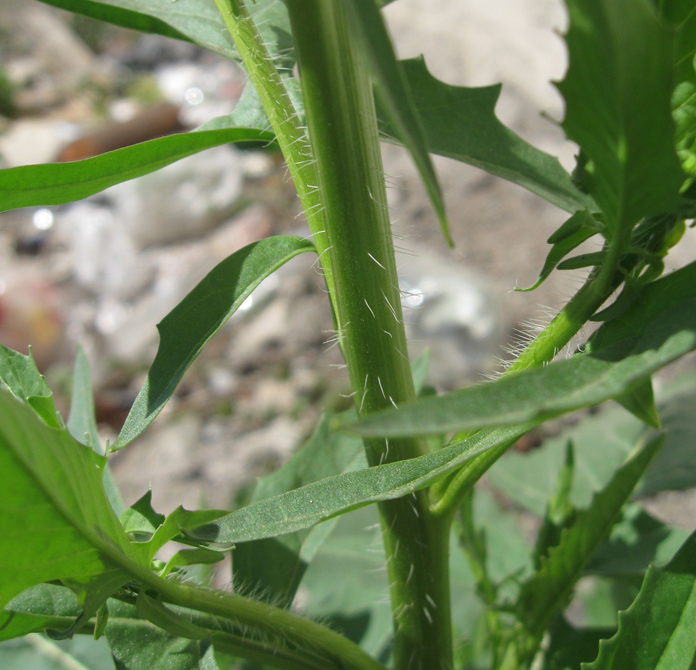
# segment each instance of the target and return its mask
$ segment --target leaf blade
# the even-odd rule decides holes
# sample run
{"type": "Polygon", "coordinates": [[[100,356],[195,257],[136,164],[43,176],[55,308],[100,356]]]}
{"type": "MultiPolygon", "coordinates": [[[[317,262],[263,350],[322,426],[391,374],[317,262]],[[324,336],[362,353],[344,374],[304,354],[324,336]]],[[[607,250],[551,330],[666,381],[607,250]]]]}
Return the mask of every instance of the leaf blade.
{"type": "MultiPolygon", "coordinates": [[[[594,211],[596,206],[590,197],[580,192],[556,158],[537,149],[517,136],[499,121],[495,114],[495,106],[500,94],[500,85],[478,88],[467,88],[450,85],[435,78],[428,70],[423,57],[399,61],[425,133],[428,151],[472,165],[523,187],[568,212],[573,212],[587,208],[594,211]]],[[[394,129],[383,110],[379,110],[380,127],[388,141],[394,141],[394,129]]]]}
{"type": "Polygon", "coordinates": [[[216,266],[158,325],[160,336],[160,346],[147,378],[132,407],[118,438],[112,447],[112,451],[118,450],[131,442],[154,420],[173,393],[184,372],[206,344],[260,283],[282,265],[299,254],[315,250],[312,243],[299,237],[277,236],[251,244],[236,252],[216,266]]]}
{"type": "Polygon", "coordinates": [[[527,425],[484,431],[433,453],[412,459],[329,477],[286,493],[252,504],[222,517],[211,523],[187,529],[187,534],[196,539],[209,542],[242,542],[281,535],[312,527],[318,523],[371,503],[399,498],[425,487],[454,470],[478,454],[504,444],[511,444],[533,426],[527,425]]]}
{"type": "Polygon", "coordinates": [[[550,548],[547,557],[542,558],[541,567],[523,584],[518,603],[518,616],[533,636],[540,636],[551,618],[565,603],[574,585],[581,576],[584,567],[601,542],[606,537],[616,521],[623,506],[629,498],[639,480],[664,443],[664,435],[660,435],[646,444],[619,469],[605,488],[594,496],[589,508],[579,512],[574,522],[562,531],[558,544],[550,548]]]}
{"type": "Polygon", "coordinates": [[[677,203],[679,189],[684,179],[674,147],[674,125],[670,111],[672,68],[672,35],[658,21],[648,0],[631,1],[627,0],[569,0],[570,28],[566,36],[570,61],[568,73],[558,87],[566,102],[566,115],[562,125],[569,139],[577,142],[592,164],[588,173],[587,187],[604,214],[607,222],[606,238],[624,244],[632,228],[641,218],[673,210],[677,203]]]}
{"type": "Polygon", "coordinates": [[[76,442],[65,429],[51,428],[42,423],[29,408],[2,389],[0,393],[0,411],[3,417],[0,433],[1,478],[0,505],[6,512],[0,520],[3,548],[1,553],[0,606],[4,605],[25,589],[43,582],[59,579],[71,584],[71,588],[86,593],[84,605],[88,609],[130,578],[123,565],[138,566],[137,557],[103,491],[101,480],[101,467],[105,461],[90,449],[76,442]]]}
{"type": "Polygon", "coordinates": [[[200,151],[227,143],[273,140],[272,134],[256,129],[228,127],[214,130],[195,131],[152,140],[76,162],[23,166],[0,170],[0,211],[7,211],[21,207],[61,205],[90,196],[118,183],[142,176],[200,151]]]}
{"type": "Polygon", "coordinates": [[[588,343],[585,354],[579,354],[570,359],[505,377],[496,382],[467,388],[438,398],[426,398],[394,410],[381,411],[343,428],[365,436],[392,436],[436,434],[451,430],[471,430],[493,425],[509,425],[556,416],[565,412],[596,404],[620,395],[641,379],[693,349],[696,344],[696,286],[693,281],[696,270],[696,263],[648,285],[644,291],[642,300],[627,311],[622,319],[605,324],[588,343]]]}
{"type": "Polygon", "coordinates": [[[662,568],[651,567],[646,574],[640,593],[629,609],[619,614],[619,630],[613,638],[600,642],[598,658],[593,662],[582,666],[584,670],[617,670],[630,667],[635,670],[687,670],[693,666],[693,660],[696,655],[696,578],[693,568],[696,557],[696,534],[692,534],[669,564],[662,568]]]}
{"type": "Polygon", "coordinates": [[[89,0],[39,0],[45,4],[57,7],[71,12],[80,14],[126,28],[152,33],[187,41],[189,38],[159,18],[127,8],[125,4],[121,6],[114,4],[89,0]]]}

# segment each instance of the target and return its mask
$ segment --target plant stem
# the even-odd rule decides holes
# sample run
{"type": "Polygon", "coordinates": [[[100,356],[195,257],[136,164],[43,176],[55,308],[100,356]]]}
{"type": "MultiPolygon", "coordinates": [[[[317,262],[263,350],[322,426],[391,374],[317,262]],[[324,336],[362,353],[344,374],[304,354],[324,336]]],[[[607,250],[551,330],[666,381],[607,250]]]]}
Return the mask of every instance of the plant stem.
{"type": "Polygon", "coordinates": [[[310,146],[296,110],[291,100],[285,85],[265,45],[243,0],[214,0],[227,27],[268,117],[284,157],[307,218],[332,302],[334,293],[331,269],[326,252],[328,245],[324,221],[324,213],[319,194],[315,166],[310,146]]]}
{"type": "MultiPolygon", "coordinates": [[[[384,666],[372,658],[350,640],[326,627],[285,610],[265,603],[234,594],[181,583],[171,578],[162,578],[134,561],[126,567],[146,585],[158,593],[164,601],[185,608],[202,612],[231,621],[243,628],[247,627],[277,639],[291,643],[294,647],[293,662],[297,665],[300,659],[305,658],[305,667],[315,667],[318,654],[326,659],[324,667],[328,669],[338,667],[348,670],[385,670],[384,666]]],[[[258,642],[251,639],[248,650],[250,658],[255,658],[258,652],[258,642]]],[[[235,652],[245,656],[245,640],[240,640],[235,652]]]]}
{"type": "MultiPolygon", "coordinates": [[[[550,362],[556,355],[586,323],[608,297],[607,293],[600,294],[596,287],[599,272],[593,271],[583,286],[551,322],[505,371],[504,376],[518,372],[550,362]]],[[[540,422],[529,422],[520,426],[520,430],[518,436],[472,459],[450,478],[437,483],[433,488],[434,503],[432,509],[433,513],[442,518],[452,519],[462,501],[468,492],[483,475],[512,445],[516,440],[540,422]]],[[[469,433],[464,432],[455,436],[453,440],[467,439],[469,433]]]]}
{"type": "MultiPolygon", "coordinates": [[[[318,184],[323,201],[339,328],[337,336],[341,342],[359,413],[364,414],[416,399],[408,358],[371,82],[360,54],[356,50],[343,2],[323,0],[287,0],[298,62],[310,140],[317,165],[318,184]]],[[[448,527],[430,518],[428,492],[419,492],[405,498],[380,504],[394,622],[394,660],[396,669],[431,670],[451,668],[452,662],[448,567],[448,527]]],[[[365,447],[370,466],[423,455],[428,450],[422,440],[408,439],[400,440],[366,440],[365,447]]]]}

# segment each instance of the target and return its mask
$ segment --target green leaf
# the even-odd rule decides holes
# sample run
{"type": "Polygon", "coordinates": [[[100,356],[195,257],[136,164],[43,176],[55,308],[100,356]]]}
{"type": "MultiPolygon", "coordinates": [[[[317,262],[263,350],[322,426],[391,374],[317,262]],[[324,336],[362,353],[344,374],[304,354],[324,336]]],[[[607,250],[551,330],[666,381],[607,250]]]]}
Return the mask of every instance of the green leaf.
{"type": "Polygon", "coordinates": [[[586,566],[585,574],[603,577],[642,577],[649,565],[664,564],[672,559],[689,534],[687,530],[666,525],[643,510],[639,503],[631,503],[622,510],[621,519],[612,530],[610,535],[601,545],[586,566]]]}
{"type": "MultiPolygon", "coordinates": [[[[142,561],[148,564],[153,560],[157,551],[170,541],[175,540],[185,543],[191,543],[182,534],[186,529],[210,522],[226,513],[214,510],[207,510],[189,511],[180,506],[167,517],[154,511],[151,505],[151,491],[149,490],[133,506],[124,512],[121,520],[125,531],[133,536],[137,543],[134,548],[138,553],[142,561]]],[[[176,565],[186,565],[192,563],[186,563],[187,557],[202,556],[200,563],[210,563],[212,559],[208,549],[199,554],[184,554],[175,560],[171,566],[165,566],[165,575],[176,565]]]]}
{"type": "Polygon", "coordinates": [[[672,101],[672,111],[677,128],[675,137],[677,150],[684,170],[693,177],[696,173],[696,68],[693,63],[696,52],[696,15],[689,0],[667,0],[660,3],[659,10],[662,17],[675,27],[674,72],[674,81],[675,85],[672,101]]]}
{"type": "Polygon", "coordinates": [[[143,8],[138,6],[138,2],[124,3],[97,2],[92,0],[39,0],[42,2],[72,12],[110,23],[119,26],[143,32],[153,33],[182,40],[190,40],[184,34],[173,28],[164,21],[139,10],[143,8]]]}
{"type": "Polygon", "coordinates": [[[186,370],[207,343],[260,283],[264,279],[289,260],[301,253],[314,250],[312,243],[301,238],[286,236],[277,236],[251,244],[236,252],[216,266],[158,325],[160,345],[155,359],[144,384],[134,403],[118,438],[111,450],[117,450],[131,442],[154,420],[171,396],[186,370]]]}
{"type": "MultiPolygon", "coordinates": [[[[652,432],[640,421],[615,405],[597,414],[586,417],[578,424],[545,441],[541,447],[525,454],[511,451],[490,470],[487,476],[491,484],[517,504],[539,516],[543,516],[547,500],[553,493],[559,473],[563,465],[565,447],[570,440],[574,444],[576,464],[570,502],[576,507],[588,506],[594,491],[603,488],[637,443],[652,432]]],[[[651,495],[661,491],[690,489],[696,486],[696,454],[692,447],[696,437],[696,425],[693,419],[693,408],[696,401],[696,375],[692,372],[678,377],[658,392],[657,405],[667,437],[666,444],[646,474],[639,487],[640,495],[651,495]]]]}
{"type": "Polygon", "coordinates": [[[509,425],[545,419],[576,409],[597,404],[624,393],[636,382],[696,347],[696,284],[693,280],[696,273],[695,263],[648,285],[643,292],[643,299],[628,310],[620,320],[612,321],[602,326],[588,343],[585,354],[579,354],[570,359],[507,376],[493,383],[478,385],[436,398],[425,398],[395,410],[390,409],[374,413],[345,428],[365,436],[400,436],[434,434],[450,431],[471,430],[494,425],[509,425]]]}
{"type": "Polygon", "coordinates": [[[504,444],[510,444],[530,429],[530,424],[482,432],[430,454],[407,460],[334,476],[252,504],[208,524],[187,530],[187,535],[200,540],[214,542],[245,542],[294,532],[371,503],[402,497],[429,485],[480,453],[504,444]]]}
{"type": "Polygon", "coordinates": [[[577,508],[588,506],[595,491],[604,487],[644,434],[644,425],[621,408],[614,405],[605,408],[597,414],[586,417],[579,423],[544,441],[539,448],[526,453],[511,450],[488,472],[487,477],[496,490],[524,509],[542,518],[546,515],[547,502],[554,494],[564,463],[567,444],[573,442],[575,463],[570,503],[577,508]]]}
{"type": "Polygon", "coordinates": [[[558,264],[558,270],[570,270],[579,269],[601,265],[604,261],[606,256],[605,252],[601,251],[597,252],[583,254],[570,258],[558,264]]]}
{"type": "MultiPolygon", "coordinates": [[[[177,6],[171,7],[174,2],[162,2],[158,0],[40,0],[48,4],[124,27],[155,33],[192,42],[235,61],[240,61],[237,51],[214,4],[205,0],[175,0],[177,6]]],[[[280,0],[255,0],[250,8],[271,54],[291,69],[293,64],[289,24],[284,3],[280,0]]]]}
{"type": "Polygon", "coordinates": [[[109,604],[110,616],[106,631],[106,637],[119,670],[217,670],[213,649],[209,639],[187,639],[171,633],[145,619],[139,617],[140,612],[133,606],[111,600],[109,604]]]}
{"type": "Polygon", "coordinates": [[[549,632],[549,643],[544,655],[544,660],[540,670],[580,670],[581,663],[593,660],[596,656],[600,640],[615,633],[613,629],[580,629],[572,626],[563,618],[559,618],[549,632]]]}
{"type": "MultiPolygon", "coordinates": [[[[310,530],[249,542],[238,543],[233,553],[233,569],[234,579],[239,581],[254,592],[258,591],[277,604],[287,607],[291,604],[305,572],[324,541],[332,533],[335,522],[323,524],[310,530]]],[[[366,467],[362,439],[329,429],[329,415],[322,415],[311,437],[302,447],[282,468],[260,480],[251,499],[251,503],[259,502],[331,476],[366,467]]],[[[425,381],[430,353],[426,350],[411,364],[415,388],[420,391],[425,381]]],[[[355,409],[350,409],[345,413],[355,417],[355,409]]]]}
{"type": "Polygon", "coordinates": [[[575,466],[575,460],[573,443],[569,441],[566,450],[565,462],[561,470],[555,490],[549,499],[543,521],[537,537],[533,555],[535,569],[539,569],[543,560],[547,558],[549,551],[559,543],[562,531],[573,524],[576,511],[570,500],[575,466]]]}
{"type": "Polygon", "coordinates": [[[351,14],[356,32],[376,83],[376,92],[393,132],[409,151],[420,173],[433,206],[438,216],[445,238],[449,245],[453,247],[440,186],[426,146],[424,126],[416,111],[416,107],[402,69],[402,64],[397,61],[395,51],[378,7],[374,0],[349,0],[346,4],[351,14]]]}
{"type": "Polygon", "coordinates": [[[133,547],[127,538],[105,495],[102,484],[102,470],[105,460],[74,440],[65,429],[51,428],[42,423],[29,408],[0,389],[0,415],[4,416],[0,428],[0,507],[5,511],[0,520],[0,535],[3,539],[3,550],[0,556],[0,607],[28,588],[47,581],[61,580],[78,594],[87,619],[93,614],[112,592],[132,578],[132,571],[142,570],[133,547]]]}
{"type": "MultiPolygon", "coordinates": [[[[577,189],[570,176],[561,166],[557,159],[535,148],[513,133],[496,118],[494,109],[500,93],[501,85],[478,88],[467,88],[450,85],[438,80],[430,74],[422,57],[399,61],[425,134],[428,151],[470,164],[525,188],[566,211],[573,212],[587,208],[597,209],[592,200],[577,189]]],[[[381,130],[391,142],[399,135],[385,111],[379,113],[381,130]]]]}
{"type": "Polygon", "coordinates": [[[577,355],[571,359],[506,377],[494,383],[472,387],[437,398],[426,398],[393,411],[375,413],[355,424],[343,424],[345,428],[365,436],[399,436],[433,434],[449,431],[472,430],[495,425],[513,425],[528,421],[540,421],[583,407],[595,405],[622,394],[634,383],[696,348],[696,300],[691,300],[665,313],[646,327],[639,338],[622,342],[613,347],[593,353],[577,355]]]}
{"type": "Polygon", "coordinates": [[[121,515],[121,522],[125,531],[136,536],[144,536],[148,539],[152,537],[156,531],[165,521],[165,515],[155,512],[151,505],[152,491],[149,490],[121,515]]]}
{"type": "Polygon", "coordinates": [[[103,154],[96,157],[74,162],[24,166],[0,170],[0,212],[23,207],[61,205],[90,196],[116,184],[145,175],[181,159],[209,148],[229,143],[255,141],[267,141],[273,139],[273,134],[255,129],[228,127],[223,129],[195,131],[152,140],[103,154]]]}
{"type": "Polygon", "coordinates": [[[81,345],[77,350],[73,374],[70,412],[67,424],[68,431],[77,441],[90,447],[97,453],[103,454],[99,438],[95,414],[95,408],[88,360],[81,345]]]}
{"type": "Polygon", "coordinates": [[[627,667],[633,670],[691,670],[696,656],[696,575],[694,569],[696,562],[696,534],[692,534],[669,564],[663,568],[649,568],[638,597],[628,610],[619,614],[619,630],[613,638],[601,642],[597,659],[592,663],[583,665],[584,670],[622,670],[627,667]]]}
{"type": "Polygon", "coordinates": [[[558,545],[550,549],[547,557],[532,577],[523,584],[520,595],[518,616],[531,634],[537,636],[541,635],[551,617],[566,604],[573,587],[582,575],[583,569],[602,540],[606,537],[616,521],[623,506],[629,498],[637,483],[664,442],[664,436],[660,436],[645,445],[618,470],[606,488],[595,496],[589,508],[578,513],[574,523],[562,532],[558,545]]]}
{"type": "Polygon", "coordinates": [[[375,508],[364,508],[352,514],[341,517],[332,533],[319,549],[302,582],[302,591],[306,598],[306,610],[309,615],[328,622],[354,642],[358,643],[366,651],[376,657],[383,653],[393,635],[390,609],[387,595],[388,585],[378,517],[375,508]]]}
{"type": "Polygon", "coordinates": [[[173,570],[177,568],[195,565],[207,565],[217,563],[224,559],[223,553],[213,551],[203,548],[196,548],[194,549],[183,549],[178,551],[166,564],[161,574],[162,578],[166,576],[173,570]]]}
{"type": "Polygon", "coordinates": [[[658,412],[655,403],[652,381],[650,377],[648,377],[638,381],[624,393],[614,398],[616,401],[642,421],[648,425],[658,429],[660,428],[660,421],[658,412]]]}
{"type": "Polygon", "coordinates": [[[4,610],[0,612],[0,642],[23,636],[31,632],[42,631],[48,628],[57,629],[68,629],[81,613],[75,594],[65,587],[49,584],[41,584],[26,590],[8,603],[4,610]]]}
{"type": "MultiPolygon", "coordinates": [[[[279,538],[270,538],[237,544],[233,553],[233,578],[251,589],[260,591],[277,604],[288,608],[292,602],[305,572],[321,544],[333,529],[333,524],[329,523],[305,532],[286,534],[279,538]]],[[[250,502],[255,503],[301,487],[328,477],[365,466],[365,458],[361,439],[330,430],[328,416],[323,414],[311,438],[281,469],[260,480],[250,502]]]]}
{"type": "Polygon", "coordinates": [[[578,143],[589,161],[585,168],[586,186],[604,214],[608,229],[604,233],[610,242],[625,246],[631,230],[640,219],[652,215],[671,211],[676,207],[679,190],[684,179],[674,148],[674,125],[671,114],[673,39],[670,31],[658,21],[648,0],[568,0],[570,28],[566,37],[570,62],[568,73],[558,87],[566,102],[566,116],[562,125],[569,139],[578,143]]]}
{"type": "Polygon", "coordinates": [[[54,403],[52,392],[46,383],[45,379],[38,370],[31,353],[27,356],[7,348],[0,344],[0,389],[4,388],[8,390],[18,399],[26,402],[47,425],[57,428],[62,426],[61,420],[54,403]]]}
{"type": "Polygon", "coordinates": [[[540,286],[567,254],[588,239],[598,233],[598,227],[591,214],[586,209],[575,213],[546,241],[553,245],[547,256],[538,278],[532,286],[522,289],[514,289],[520,291],[531,291],[540,286]]]}
{"type": "MultiPolygon", "coordinates": [[[[89,366],[84,350],[78,346],[73,374],[70,413],[67,425],[68,431],[78,441],[90,447],[97,453],[101,455],[105,452],[100,443],[96,420],[93,394],[89,366]]],[[[106,494],[116,514],[120,517],[126,509],[119,489],[114,479],[108,463],[103,467],[103,482],[106,494]]]]}

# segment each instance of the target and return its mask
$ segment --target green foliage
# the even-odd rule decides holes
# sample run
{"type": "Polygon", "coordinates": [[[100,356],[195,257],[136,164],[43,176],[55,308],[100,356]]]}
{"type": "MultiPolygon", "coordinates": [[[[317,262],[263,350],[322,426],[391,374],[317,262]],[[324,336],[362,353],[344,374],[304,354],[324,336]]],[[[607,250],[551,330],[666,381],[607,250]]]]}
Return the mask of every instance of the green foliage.
{"type": "Polygon", "coordinates": [[[254,243],[236,252],[215,267],[158,326],[160,346],[145,383],[135,402],[112,450],[120,449],[138,436],[157,416],[173,393],[184,373],[206,344],[261,282],[287,261],[301,253],[314,250],[312,243],[300,238],[278,236],[254,243]]]}
{"type": "Polygon", "coordinates": [[[567,4],[571,18],[570,29],[566,37],[570,58],[568,74],[559,87],[567,106],[563,127],[568,137],[579,144],[588,162],[584,165],[583,184],[604,213],[606,226],[604,234],[610,245],[625,245],[631,230],[641,218],[670,211],[676,206],[678,192],[684,180],[673,145],[674,125],[670,111],[672,88],[673,50],[672,35],[658,20],[648,0],[603,1],[573,0],[567,4]]]}
{"type": "Polygon", "coordinates": [[[664,442],[663,437],[658,437],[647,444],[629,459],[616,473],[605,489],[596,495],[588,509],[579,513],[573,522],[562,531],[557,544],[548,549],[547,555],[541,558],[539,567],[531,578],[522,585],[519,603],[519,617],[532,635],[538,636],[542,634],[552,616],[565,605],[570,591],[579,578],[585,565],[598,546],[614,525],[619,513],[641,477],[664,442]]]}
{"type": "Polygon", "coordinates": [[[274,137],[259,130],[244,128],[228,128],[217,130],[201,131],[200,135],[191,133],[177,135],[153,140],[107,153],[96,157],[74,162],[12,168],[0,172],[1,211],[30,206],[60,205],[87,197],[118,183],[141,176],[162,168],[176,161],[209,148],[233,142],[266,141],[274,137]]]}
{"type": "Polygon", "coordinates": [[[54,580],[61,580],[77,593],[88,619],[115,590],[130,580],[132,569],[140,566],[137,555],[105,496],[101,481],[101,471],[105,461],[89,449],[75,442],[65,430],[47,426],[25,405],[21,404],[5,391],[0,391],[3,420],[0,430],[0,456],[4,481],[0,501],[5,512],[0,529],[3,539],[3,564],[0,579],[0,604],[5,605],[26,588],[54,580]]]}
{"type": "Polygon", "coordinates": [[[694,634],[694,568],[695,536],[691,535],[670,563],[663,568],[649,568],[638,597],[629,609],[619,615],[619,630],[613,638],[601,642],[597,659],[592,663],[582,666],[588,670],[607,670],[631,667],[640,670],[652,670],[665,669],[676,670],[691,668],[696,657],[696,638],[694,634]]]}
{"type": "Polygon", "coordinates": [[[33,358],[0,346],[0,662],[1,667],[218,670],[241,660],[255,668],[377,670],[381,669],[600,670],[691,668],[694,664],[694,537],[649,515],[634,496],[692,488],[696,479],[692,412],[696,383],[692,372],[653,390],[652,374],[696,349],[696,262],[664,275],[664,258],[685,233],[696,199],[696,13],[691,0],[567,0],[570,67],[559,87],[567,108],[562,128],[581,148],[574,174],[511,132],[494,116],[500,85],[474,89],[449,85],[432,76],[422,58],[398,61],[377,1],[245,0],[42,0],[47,4],[131,28],[195,43],[245,66],[250,80],[235,111],[197,129],[73,163],[22,167],[0,171],[1,210],[72,202],[216,145],[254,141],[274,142],[281,149],[309,220],[314,242],[281,235],[246,246],[215,267],[159,325],[160,347],[116,443],[105,451],[97,429],[89,368],[83,350],[77,350],[67,427],[33,358]],[[125,510],[106,458],[142,434],[172,396],[189,365],[261,281],[297,254],[316,250],[322,266],[356,401],[355,410],[321,418],[310,438],[283,467],[261,479],[249,502],[240,509],[156,512],[149,491],[125,510]],[[548,240],[551,247],[533,290],[555,270],[590,268],[583,288],[498,380],[444,394],[422,393],[427,374],[427,356],[409,368],[377,133],[409,149],[449,242],[443,198],[430,154],[446,155],[519,185],[571,214],[548,240]],[[592,407],[611,399],[620,404],[586,417],[529,454],[504,454],[525,433],[562,414],[592,407]],[[231,552],[234,593],[198,584],[195,572],[218,563],[231,552]],[[602,325],[568,360],[551,361],[591,319],[602,325]],[[521,533],[511,503],[541,518],[535,542],[521,533]],[[602,250],[569,255],[596,234],[604,239],[602,250]],[[564,618],[573,596],[585,620],[564,618]],[[619,289],[618,299],[602,310],[607,297],[619,289]]]}
{"type": "Polygon", "coordinates": [[[386,410],[350,426],[359,434],[370,436],[387,436],[435,434],[453,430],[469,430],[498,425],[511,425],[541,420],[623,395],[648,375],[696,347],[696,322],[693,317],[696,304],[690,296],[691,279],[696,268],[693,264],[647,286],[642,301],[625,314],[621,320],[606,323],[587,344],[587,353],[578,354],[570,359],[505,377],[495,384],[475,386],[440,397],[425,398],[396,410],[386,410]]]}
{"type": "MultiPolygon", "coordinates": [[[[440,81],[429,72],[423,57],[400,62],[415,107],[424,129],[427,147],[430,152],[470,164],[525,188],[564,210],[572,212],[593,206],[593,201],[575,186],[570,176],[561,166],[557,159],[525,142],[497,119],[494,111],[501,89],[500,85],[478,88],[453,86],[440,81]]],[[[388,141],[394,142],[400,136],[386,113],[380,113],[380,126],[388,141]]]]}

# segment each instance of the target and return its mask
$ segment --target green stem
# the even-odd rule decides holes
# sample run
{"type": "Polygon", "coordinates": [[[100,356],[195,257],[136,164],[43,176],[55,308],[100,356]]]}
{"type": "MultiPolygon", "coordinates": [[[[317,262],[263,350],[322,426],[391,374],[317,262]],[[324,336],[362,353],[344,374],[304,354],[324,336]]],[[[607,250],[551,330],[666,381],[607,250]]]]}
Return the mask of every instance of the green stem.
{"type": "MultiPolygon", "coordinates": [[[[586,323],[608,297],[607,293],[600,294],[597,289],[598,273],[594,271],[584,285],[561,311],[509,367],[503,375],[507,375],[550,362],[557,354],[586,323]]],[[[463,499],[475,484],[485,473],[512,445],[519,438],[540,422],[529,422],[522,425],[516,437],[489,451],[483,453],[471,460],[451,477],[436,484],[433,488],[433,496],[435,500],[431,509],[436,516],[445,519],[452,519],[463,499]]],[[[453,440],[466,439],[470,434],[465,432],[455,436],[453,440]]],[[[613,283],[608,290],[614,289],[613,283]]]]}
{"type": "MultiPolygon", "coordinates": [[[[247,633],[241,634],[246,625],[235,619],[225,618],[179,607],[175,609],[165,607],[161,603],[157,605],[156,616],[152,616],[153,610],[138,610],[138,616],[149,621],[152,625],[162,629],[174,636],[195,640],[209,639],[217,650],[224,651],[240,658],[283,670],[324,670],[328,667],[334,667],[334,663],[323,657],[316,656],[308,650],[292,648],[284,637],[272,645],[247,633]]],[[[121,593],[114,596],[123,602],[133,605],[137,605],[137,598],[130,594],[121,593]]],[[[93,620],[78,632],[93,635],[95,626],[93,620]]],[[[121,618],[111,615],[108,623],[122,621],[126,624],[134,620],[130,618],[121,618]]]]}
{"type": "Polygon", "coordinates": [[[477,585],[477,592],[487,607],[486,617],[489,629],[491,652],[491,667],[495,669],[498,665],[498,655],[500,643],[500,618],[498,612],[495,608],[497,599],[497,588],[490,578],[487,567],[486,541],[484,536],[476,530],[473,512],[473,489],[464,498],[460,507],[460,512],[455,521],[455,531],[459,540],[459,544],[465,553],[472,573],[477,585]]]}
{"type": "MultiPolygon", "coordinates": [[[[164,601],[175,605],[226,619],[242,627],[248,627],[259,632],[290,643],[294,646],[293,661],[296,667],[304,659],[305,667],[316,667],[318,654],[326,658],[325,669],[339,667],[348,670],[385,670],[384,666],[372,658],[351,641],[326,627],[282,609],[258,601],[222,591],[216,591],[181,583],[171,578],[164,579],[139,565],[134,563],[127,567],[138,576],[143,583],[158,593],[164,601]]],[[[245,657],[256,657],[259,644],[251,639],[247,649],[246,640],[239,640],[235,652],[245,657]]],[[[227,644],[232,644],[233,640],[227,639],[227,644]]]]}
{"type": "MultiPolygon", "coordinates": [[[[372,89],[361,54],[356,51],[343,2],[316,0],[287,0],[298,61],[309,135],[317,167],[319,189],[324,207],[339,329],[337,336],[342,345],[359,413],[364,414],[417,399],[409,366],[372,89]]],[[[433,520],[429,513],[429,495],[423,491],[404,498],[380,504],[394,622],[394,660],[396,669],[435,670],[452,667],[448,561],[448,527],[433,520]]],[[[369,440],[364,444],[370,465],[417,457],[427,452],[424,441],[406,438],[402,440],[369,440]]]]}
{"type": "Polygon", "coordinates": [[[328,290],[333,302],[333,280],[327,252],[328,243],[325,231],[324,214],[317,184],[316,170],[310,146],[296,110],[291,100],[285,85],[271,57],[243,0],[215,0],[218,9],[235,43],[236,47],[268,117],[284,157],[307,218],[324,275],[328,290]]]}

